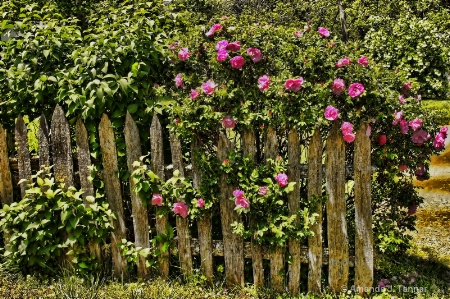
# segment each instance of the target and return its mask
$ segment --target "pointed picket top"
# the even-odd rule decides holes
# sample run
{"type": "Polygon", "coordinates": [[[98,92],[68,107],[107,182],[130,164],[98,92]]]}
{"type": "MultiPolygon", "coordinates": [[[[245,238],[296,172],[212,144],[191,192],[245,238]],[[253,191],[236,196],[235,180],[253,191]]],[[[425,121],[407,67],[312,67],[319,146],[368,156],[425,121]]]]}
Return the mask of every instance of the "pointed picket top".
{"type": "Polygon", "coordinates": [[[20,186],[22,198],[25,196],[25,191],[31,179],[31,164],[29,152],[28,135],[26,126],[22,116],[19,115],[16,122],[15,131],[15,137],[17,145],[18,156],[19,178],[21,180],[26,180],[21,183],[20,186]]]}
{"type": "Polygon", "coordinates": [[[7,136],[7,132],[0,123],[0,198],[2,204],[11,204],[13,201],[13,186],[11,173],[9,163],[8,155],[7,136]]]}
{"type": "MultiPolygon", "coordinates": [[[[308,281],[308,291],[317,295],[321,295],[322,265],[322,204],[319,200],[316,207],[316,212],[318,215],[316,219],[316,223],[312,225],[311,230],[314,234],[314,235],[308,238],[308,258],[309,262],[308,281]]],[[[308,156],[308,199],[322,195],[322,163],[323,147],[322,140],[319,129],[317,127],[309,143],[308,156]]]]}
{"type": "Polygon", "coordinates": [[[39,154],[39,165],[40,167],[44,166],[48,166],[47,167],[51,165],[50,159],[50,155],[49,151],[50,147],[49,136],[49,131],[47,122],[46,118],[44,114],[43,113],[40,117],[39,122],[38,142],[39,154]]]}
{"type": "Polygon", "coordinates": [[[366,133],[366,124],[362,123],[356,135],[354,150],[354,163],[355,217],[355,225],[356,231],[355,242],[355,287],[359,290],[369,289],[373,285],[374,265],[374,254],[373,250],[374,244],[373,238],[372,223],[371,183],[372,179],[371,170],[371,144],[369,136],[366,133]]]}
{"type": "MultiPolygon", "coordinates": [[[[136,247],[146,248],[150,248],[149,237],[149,231],[148,214],[147,209],[138,193],[134,192],[135,184],[132,174],[129,178],[130,191],[132,202],[133,226],[134,227],[135,243],[136,247]]],[[[142,153],[139,132],[137,127],[130,113],[128,111],[126,116],[124,133],[125,137],[127,164],[130,175],[134,170],[133,163],[140,160],[142,153]]],[[[139,255],[139,258],[137,266],[138,274],[138,278],[144,279],[148,279],[150,274],[149,268],[146,265],[146,260],[144,256],[139,255]]]]}
{"type": "Polygon", "coordinates": [[[52,149],[54,168],[54,175],[56,180],[64,182],[64,189],[74,185],[73,174],[73,163],[71,141],[69,124],[65,116],[63,109],[58,105],[57,105],[53,113],[51,125],[52,145],[52,149]]]}
{"type": "Polygon", "coordinates": [[[108,201],[110,208],[115,215],[115,218],[111,219],[114,228],[111,234],[111,250],[113,262],[114,276],[118,279],[123,279],[127,280],[129,276],[126,259],[121,255],[119,247],[123,239],[127,237],[125,221],[123,204],[120,179],[115,175],[118,171],[117,151],[115,143],[115,138],[111,123],[107,115],[103,113],[99,127],[99,137],[102,156],[103,172],[103,178],[105,189],[105,196],[108,201]]]}

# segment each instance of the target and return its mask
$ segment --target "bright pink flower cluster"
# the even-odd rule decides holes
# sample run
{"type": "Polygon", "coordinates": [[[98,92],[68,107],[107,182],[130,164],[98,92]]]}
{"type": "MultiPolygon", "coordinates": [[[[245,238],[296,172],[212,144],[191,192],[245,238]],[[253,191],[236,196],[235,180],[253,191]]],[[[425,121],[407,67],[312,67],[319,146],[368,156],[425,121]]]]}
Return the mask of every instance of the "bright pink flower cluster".
{"type": "Polygon", "coordinates": [[[262,58],[262,54],[260,50],[256,48],[249,48],[248,50],[247,48],[247,53],[250,57],[254,63],[255,63],[259,62],[262,58]]]}
{"type": "Polygon", "coordinates": [[[181,73],[180,73],[176,75],[175,80],[175,85],[176,87],[180,87],[183,86],[183,81],[181,73]]]}
{"type": "Polygon", "coordinates": [[[240,69],[244,66],[245,62],[244,58],[241,56],[237,56],[233,58],[230,61],[232,68],[239,69],[240,69]]]}
{"type": "Polygon", "coordinates": [[[324,115],[327,120],[329,120],[333,121],[337,119],[339,111],[334,107],[330,105],[328,106],[327,106],[324,112],[324,115]]]}
{"type": "Polygon", "coordinates": [[[267,186],[264,186],[260,187],[260,188],[258,192],[258,194],[264,196],[266,195],[268,190],[267,186]]]}
{"type": "Polygon", "coordinates": [[[214,35],[215,32],[222,29],[222,26],[219,24],[214,24],[206,34],[206,36],[210,37],[210,36],[214,35]]]}
{"type": "Polygon", "coordinates": [[[299,91],[301,87],[304,82],[304,79],[301,77],[294,79],[289,79],[285,81],[285,86],[286,90],[287,90],[295,92],[299,91]]]}
{"type": "Polygon", "coordinates": [[[222,124],[225,128],[230,129],[234,129],[236,124],[236,121],[229,116],[225,116],[222,121],[222,124]]]}
{"type": "Polygon", "coordinates": [[[444,126],[439,130],[441,131],[437,134],[433,143],[433,146],[439,151],[445,148],[445,141],[447,137],[448,128],[445,126],[444,126]]]}
{"type": "Polygon", "coordinates": [[[351,98],[355,98],[359,96],[363,93],[365,89],[363,85],[364,84],[358,83],[354,83],[350,85],[348,89],[348,93],[351,98]]]}
{"type": "Polygon", "coordinates": [[[186,218],[188,214],[188,207],[185,203],[181,202],[178,202],[173,205],[173,210],[174,214],[177,214],[184,218],[186,218]]]}
{"type": "Polygon", "coordinates": [[[420,130],[414,132],[412,136],[412,141],[416,144],[420,146],[424,143],[429,139],[432,137],[424,130],[420,129],[420,130]]]}
{"type": "Polygon", "coordinates": [[[365,67],[368,66],[369,62],[368,63],[368,58],[365,56],[363,56],[358,59],[358,64],[360,64],[360,65],[365,67]]]}
{"type": "Polygon", "coordinates": [[[341,130],[343,135],[344,140],[349,143],[353,142],[355,139],[355,135],[353,132],[353,125],[349,122],[343,122],[341,126],[341,130]]]}
{"type": "Polygon", "coordinates": [[[237,189],[233,191],[233,195],[235,198],[235,203],[236,207],[242,208],[246,209],[249,208],[250,202],[246,199],[243,191],[237,189]]]}
{"type": "Polygon", "coordinates": [[[197,206],[198,208],[202,208],[204,206],[205,202],[203,198],[201,198],[197,200],[197,206]]]}
{"type": "Polygon", "coordinates": [[[330,35],[329,29],[328,31],[327,29],[323,27],[319,27],[318,30],[319,34],[323,37],[329,37],[330,35]]]}
{"type": "Polygon", "coordinates": [[[277,184],[281,187],[285,187],[288,183],[288,177],[287,175],[283,173],[280,173],[276,175],[275,180],[279,183],[277,184]]]}
{"type": "Polygon", "coordinates": [[[151,200],[152,205],[161,206],[162,206],[162,203],[163,199],[161,194],[153,194],[152,197],[152,202],[151,200]]]}
{"type": "Polygon", "coordinates": [[[264,75],[259,78],[258,79],[258,88],[262,91],[264,91],[268,89],[270,84],[270,77],[268,75],[264,75]]]}
{"type": "Polygon", "coordinates": [[[212,95],[213,94],[215,89],[217,86],[217,84],[210,80],[202,84],[202,89],[204,93],[208,95],[212,95]]]}
{"type": "Polygon", "coordinates": [[[180,60],[184,61],[188,59],[191,55],[189,52],[188,48],[187,47],[185,48],[181,48],[179,52],[178,51],[178,56],[180,60]]]}
{"type": "Polygon", "coordinates": [[[339,59],[337,63],[336,62],[336,67],[341,68],[339,67],[348,66],[351,62],[351,61],[348,57],[344,57],[344,58],[339,59]]]}
{"type": "Polygon", "coordinates": [[[339,95],[340,95],[345,88],[345,83],[343,79],[338,78],[336,79],[335,79],[332,86],[332,90],[334,94],[339,95]]]}

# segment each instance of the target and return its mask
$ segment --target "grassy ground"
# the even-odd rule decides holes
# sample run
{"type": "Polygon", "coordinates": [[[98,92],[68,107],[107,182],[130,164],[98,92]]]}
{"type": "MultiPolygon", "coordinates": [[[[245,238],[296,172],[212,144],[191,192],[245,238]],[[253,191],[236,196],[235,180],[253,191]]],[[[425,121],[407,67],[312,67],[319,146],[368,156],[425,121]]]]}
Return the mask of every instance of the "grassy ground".
{"type": "Polygon", "coordinates": [[[435,113],[437,122],[442,125],[449,125],[450,123],[450,101],[446,100],[424,100],[423,99],[422,104],[426,109],[435,113]]]}

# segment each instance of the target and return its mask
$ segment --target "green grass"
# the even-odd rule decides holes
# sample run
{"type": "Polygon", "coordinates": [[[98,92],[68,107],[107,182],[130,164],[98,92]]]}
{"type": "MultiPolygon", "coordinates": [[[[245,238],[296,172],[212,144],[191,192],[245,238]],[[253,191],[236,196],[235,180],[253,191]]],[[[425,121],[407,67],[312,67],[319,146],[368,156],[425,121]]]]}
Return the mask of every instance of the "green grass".
{"type": "Polygon", "coordinates": [[[450,125],[450,101],[444,100],[422,100],[422,105],[428,110],[434,113],[436,118],[436,120],[439,124],[440,125],[450,125]]]}

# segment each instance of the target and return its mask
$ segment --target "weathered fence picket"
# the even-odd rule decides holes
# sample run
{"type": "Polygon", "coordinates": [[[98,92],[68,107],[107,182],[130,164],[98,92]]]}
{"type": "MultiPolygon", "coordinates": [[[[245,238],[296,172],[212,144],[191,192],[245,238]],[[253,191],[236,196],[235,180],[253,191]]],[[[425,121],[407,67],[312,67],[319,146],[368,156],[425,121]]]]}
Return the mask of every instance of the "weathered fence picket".
{"type": "Polygon", "coordinates": [[[20,183],[21,196],[24,197],[25,195],[25,191],[29,182],[31,178],[31,164],[29,151],[28,140],[28,136],[27,129],[22,116],[19,116],[16,122],[15,131],[15,138],[17,146],[17,153],[19,176],[19,180],[27,180],[20,183]]]}
{"type": "Polygon", "coordinates": [[[114,132],[112,128],[111,123],[107,115],[103,114],[99,127],[99,137],[102,156],[103,172],[103,178],[105,190],[105,194],[111,210],[116,216],[112,221],[114,229],[111,235],[111,249],[113,264],[114,276],[118,279],[128,279],[129,275],[127,269],[127,263],[125,258],[120,253],[119,245],[121,244],[122,239],[126,239],[126,230],[123,204],[122,201],[121,186],[120,181],[116,174],[118,171],[117,150],[115,144],[114,132]]]}
{"type": "MultiPolygon", "coordinates": [[[[322,216],[322,204],[319,200],[317,204],[316,209],[318,216],[316,219],[316,223],[312,225],[311,230],[314,234],[314,235],[308,238],[308,258],[309,262],[308,281],[308,291],[315,294],[321,294],[322,264],[322,216]]],[[[309,144],[308,155],[308,200],[322,195],[322,146],[322,139],[318,128],[316,128],[309,144]]]]}
{"type": "Polygon", "coordinates": [[[360,292],[373,286],[373,240],[371,198],[371,146],[370,139],[366,134],[366,124],[361,124],[360,128],[357,132],[355,141],[354,160],[355,203],[355,224],[356,229],[355,246],[355,286],[360,292]]]}
{"type": "Polygon", "coordinates": [[[8,156],[7,135],[6,131],[0,123],[0,188],[1,204],[11,204],[13,201],[13,187],[11,174],[8,156]]]}
{"type": "Polygon", "coordinates": [[[39,166],[41,167],[45,166],[49,167],[51,165],[50,154],[49,152],[50,148],[49,133],[47,121],[45,116],[43,114],[40,116],[39,123],[38,140],[39,162],[39,166]]]}
{"type": "MultiPolygon", "coordinates": [[[[158,118],[156,114],[153,117],[150,130],[151,161],[151,170],[159,177],[161,181],[165,181],[164,164],[163,137],[162,127],[158,118]]],[[[169,254],[168,250],[160,253],[160,256],[158,257],[159,275],[163,278],[168,278],[169,274],[169,254]]],[[[168,224],[168,220],[166,215],[160,215],[157,210],[161,208],[157,206],[155,211],[156,217],[156,230],[158,235],[164,235],[166,232],[166,228],[168,224]]],[[[163,244],[157,244],[159,250],[163,249],[162,248],[163,244]]]]}
{"type": "MultiPolygon", "coordinates": [[[[134,191],[135,187],[135,183],[132,175],[130,175],[129,180],[130,191],[132,203],[132,211],[133,223],[135,242],[135,246],[145,249],[145,248],[149,248],[149,228],[147,207],[143,203],[142,199],[137,192],[134,191]]],[[[127,162],[128,170],[131,174],[134,170],[133,163],[139,160],[142,154],[139,132],[135,122],[129,112],[127,112],[126,117],[124,133],[125,137],[127,162]]],[[[146,261],[145,256],[139,254],[138,258],[137,269],[138,278],[144,279],[148,279],[150,274],[149,269],[146,265],[146,261]]]]}
{"type": "Polygon", "coordinates": [[[342,291],[343,287],[347,287],[349,271],[349,256],[346,217],[345,186],[346,179],[345,176],[345,147],[343,138],[337,123],[335,123],[327,139],[326,149],[327,153],[326,168],[326,186],[328,197],[326,205],[327,215],[327,225],[329,256],[329,274],[328,272],[330,290],[337,293],[342,291]]]}

